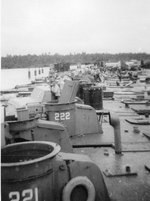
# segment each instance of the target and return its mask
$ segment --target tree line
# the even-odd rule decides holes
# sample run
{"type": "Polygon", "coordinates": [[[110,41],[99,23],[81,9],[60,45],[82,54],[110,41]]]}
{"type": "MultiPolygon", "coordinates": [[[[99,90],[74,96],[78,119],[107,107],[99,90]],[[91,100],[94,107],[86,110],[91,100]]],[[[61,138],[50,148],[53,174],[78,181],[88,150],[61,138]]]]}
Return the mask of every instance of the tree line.
{"type": "Polygon", "coordinates": [[[125,61],[136,60],[140,60],[144,63],[146,61],[150,60],[150,54],[144,53],[125,53],[111,54],[105,53],[99,54],[101,53],[88,54],[84,52],[81,53],[64,55],[56,54],[58,53],[51,55],[49,52],[47,55],[47,53],[39,55],[30,55],[32,54],[24,55],[8,55],[5,57],[1,57],[1,69],[22,68],[39,67],[43,67],[50,66],[50,64],[62,63],[77,64],[77,63],[86,64],[92,63],[107,62],[111,61],[112,62],[125,61]]]}

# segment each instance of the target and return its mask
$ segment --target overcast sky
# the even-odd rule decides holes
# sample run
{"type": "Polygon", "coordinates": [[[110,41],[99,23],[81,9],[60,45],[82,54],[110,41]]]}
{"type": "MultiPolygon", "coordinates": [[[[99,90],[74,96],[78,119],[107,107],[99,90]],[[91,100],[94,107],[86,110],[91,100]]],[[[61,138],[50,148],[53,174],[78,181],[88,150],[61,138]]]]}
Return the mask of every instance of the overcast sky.
{"type": "Polygon", "coordinates": [[[84,52],[89,53],[104,53],[143,52],[150,53],[150,0],[2,0],[1,7],[2,11],[1,20],[1,52],[2,56],[6,56],[8,54],[14,55],[35,54],[50,53],[52,54],[57,53],[61,54],[78,53],[84,52]]]}

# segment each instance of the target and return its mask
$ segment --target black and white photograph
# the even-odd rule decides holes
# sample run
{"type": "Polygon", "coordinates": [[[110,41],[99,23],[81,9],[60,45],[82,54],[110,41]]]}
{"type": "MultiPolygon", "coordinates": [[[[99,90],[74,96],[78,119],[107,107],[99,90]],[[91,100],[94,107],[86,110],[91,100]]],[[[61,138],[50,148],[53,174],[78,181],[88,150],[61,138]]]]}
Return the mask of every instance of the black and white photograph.
{"type": "Polygon", "coordinates": [[[1,65],[0,74],[1,80],[0,84],[1,128],[1,180],[0,201],[150,201],[150,0],[1,0],[0,4],[1,10],[1,65]]]}

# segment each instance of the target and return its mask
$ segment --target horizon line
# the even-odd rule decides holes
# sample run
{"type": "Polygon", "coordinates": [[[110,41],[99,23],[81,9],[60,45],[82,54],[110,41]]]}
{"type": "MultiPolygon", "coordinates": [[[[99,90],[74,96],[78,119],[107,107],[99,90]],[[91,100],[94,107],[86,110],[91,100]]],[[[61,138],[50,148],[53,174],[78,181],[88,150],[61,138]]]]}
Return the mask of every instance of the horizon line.
{"type": "Polygon", "coordinates": [[[120,52],[116,53],[104,52],[101,53],[97,52],[89,53],[84,51],[82,52],[75,52],[73,53],[71,52],[67,54],[58,53],[58,52],[51,54],[50,52],[46,52],[38,54],[33,53],[31,54],[32,53],[24,54],[7,54],[4,56],[5,55],[1,55],[1,59],[2,57],[6,57],[13,56],[11,57],[16,56],[29,56],[27,55],[35,56],[39,56],[44,55],[53,56],[57,55],[64,56],[72,55],[83,54],[108,54],[112,55],[123,54],[143,54],[150,55],[150,53],[146,52],[120,52]]]}

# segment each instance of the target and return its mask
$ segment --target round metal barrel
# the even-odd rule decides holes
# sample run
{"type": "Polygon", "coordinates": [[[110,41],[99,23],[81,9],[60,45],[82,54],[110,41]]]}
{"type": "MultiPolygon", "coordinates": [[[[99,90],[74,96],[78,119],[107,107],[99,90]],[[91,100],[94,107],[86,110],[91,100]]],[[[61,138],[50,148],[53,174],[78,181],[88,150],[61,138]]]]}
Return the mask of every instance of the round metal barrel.
{"type": "Polygon", "coordinates": [[[91,106],[97,110],[99,110],[103,109],[103,92],[102,88],[96,87],[91,87],[90,94],[90,100],[91,106]]]}
{"type": "MultiPolygon", "coordinates": [[[[77,97],[81,98],[82,100],[84,100],[84,98],[86,99],[86,95],[84,95],[84,91],[86,91],[87,89],[90,89],[90,88],[93,85],[89,83],[81,83],[79,84],[79,88],[77,93],[77,97]],[[85,97],[84,97],[85,96],[85,97]]],[[[85,92],[85,94],[88,94],[85,92]]]]}
{"type": "Polygon", "coordinates": [[[83,88],[80,84],[79,86],[79,90],[78,88],[77,95],[75,95],[83,100],[83,88]]]}
{"type": "Polygon", "coordinates": [[[27,142],[8,145],[1,149],[1,174],[2,200],[4,201],[17,200],[21,201],[22,200],[43,201],[54,200],[54,191],[53,186],[55,170],[54,169],[56,158],[56,156],[60,150],[60,146],[54,143],[34,141],[35,142],[27,142]]]}
{"type": "Polygon", "coordinates": [[[83,88],[83,96],[84,104],[89,105],[91,105],[90,96],[90,89],[88,88],[83,88]]]}

